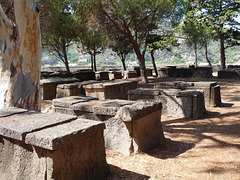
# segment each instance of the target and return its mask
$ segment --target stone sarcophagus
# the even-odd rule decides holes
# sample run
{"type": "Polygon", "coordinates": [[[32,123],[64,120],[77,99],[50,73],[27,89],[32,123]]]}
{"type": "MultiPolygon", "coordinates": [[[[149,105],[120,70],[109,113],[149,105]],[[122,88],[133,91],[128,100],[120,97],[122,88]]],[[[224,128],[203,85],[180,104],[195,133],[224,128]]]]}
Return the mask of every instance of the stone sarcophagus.
{"type": "Polygon", "coordinates": [[[159,82],[154,84],[154,88],[157,89],[172,89],[191,90],[199,90],[203,91],[204,95],[205,105],[208,107],[213,107],[220,106],[221,104],[221,100],[220,85],[215,82],[188,82],[176,81],[174,82],[159,82]]]}
{"type": "Polygon", "coordinates": [[[63,113],[67,113],[77,115],[78,117],[90,119],[97,121],[101,121],[105,123],[106,127],[104,131],[105,148],[122,153],[128,155],[132,153],[144,152],[148,150],[158,146],[164,141],[164,137],[161,122],[161,114],[162,106],[161,102],[156,101],[148,102],[139,101],[139,102],[124,100],[115,99],[113,100],[95,100],[88,97],[82,97],[78,98],[74,97],[65,97],[67,98],[55,99],[53,102],[53,111],[63,113]]]}
{"type": "Polygon", "coordinates": [[[57,87],[56,98],[60,98],[64,97],[80,95],[84,95],[86,94],[85,92],[85,88],[84,90],[83,86],[86,85],[97,83],[100,81],[92,80],[88,80],[90,81],[76,82],[72,83],[62,84],[57,85],[57,87]]]}
{"type": "Polygon", "coordinates": [[[201,91],[186,90],[170,89],[146,89],[138,88],[140,89],[130,90],[128,93],[128,99],[131,100],[154,100],[162,102],[163,109],[162,110],[163,113],[173,117],[188,118],[196,119],[203,115],[206,111],[205,107],[204,100],[203,92],[201,91]]]}
{"type": "Polygon", "coordinates": [[[56,78],[51,77],[53,78],[41,79],[40,82],[40,89],[41,99],[44,100],[49,100],[56,98],[57,89],[57,85],[62,84],[77,82],[79,82],[79,80],[78,79],[73,77],[64,78],[54,77],[56,78]]]}
{"type": "Polygon", "coordinates": [[[0,179],[67,179],[71,180],[80,179],[103,179],[109,173],[109,168],[106,162],[103,133],[105,127],[104,123],[82,119],[77,119],[76,116],[66,115],[58,113],[48,114],[44,114],[24,111],[20,109],[11,108],[0,110],[0,179]]]}
{"type": "Polygon", "coordinates": [[[99,83],[87,85],[83,86],[84,90],[85,88],[86,96],[96,97],[100,100],[109,99],[127,99],[127,94],[128,90],[135,89],[137,88],[138,81],[136,80],[121,80],[117,81],[114,81],[99,83]]]}

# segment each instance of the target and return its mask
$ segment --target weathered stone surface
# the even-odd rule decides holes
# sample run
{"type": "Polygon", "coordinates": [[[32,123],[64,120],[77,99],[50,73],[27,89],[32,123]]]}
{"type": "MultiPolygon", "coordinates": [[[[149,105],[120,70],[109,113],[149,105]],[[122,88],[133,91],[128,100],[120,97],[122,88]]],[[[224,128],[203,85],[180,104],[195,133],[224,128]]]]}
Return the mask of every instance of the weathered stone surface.
{"type": "Polygon", "coordinates": [[[218,71],[218,78],[221,79],[236,79],[236,80],[240,79],[240,69],[222,69],[218,71]]]}
{"type": "Polygon", "coordinates": [[[119,81],[113,81],[109,82],[92,84],[84,86],[83,86],[86,92],[87,97],[88,96],[95,97],[99,98],[99,100],[110,99],[127,99],[127,93],[129,90],[137,88],[138,81],[134,80],[121,80],[119,81]]]}
{"type": "Polygon", "coordinates": [[[57,85],[57,88],[56,97],[59,98],[71,96],[81,95],[85,95],[86,93],[85,94],[85,89],[82,87],[85,85],[96,83],[99,83],[99,81],[93,80],[88,80],[90,81],[77,82],[65,84],[61,84],[57,85]]]}
{"type": "Polygon", "coordinates": [[[162,103],[157,101],[137,101],[137,102],[131,105],[127,105],[123,107],[121,107],[118,111],[116,115],[116,118],[118,118],[122,120],[123,121],[128,122],[136,120],[141,118],[151,113],[162,109],[162,103]]]}
{"type": "Polygon", "coordinates": [[[27,112],[27,110],[19,108],[11,107],[7,108],[0,109],[0,118],[10,116],[15,114],[19,114],[22,113],[27,112]]]}
{"type": "Polygon", "coordinates": [[[165,138],[163,132],[161,121],[161,110],[160,110],[153,112],[135,121],[133,121],[133,151],[134,153],[145,152],[156,147],[157,147],[165,141],[165,138]]]}
{"type": "Polygon", "coordinates": [[[138,76],[136,71],[123,71],[124,77],[124,79],[137,78],[138,76]]]}
{"type": "Polygon", "coordinates": [[[56,77],[54,78],[41,79],[40,83],[40,87],[41,99],[44,100],[48,99],[52,99],[56,98],[57,85],[62,84],[77,82],[80,80],[78,79],[73,77],[69,77],[65,78],[56,77]]]}
{"type": "MultiPolygon", "coordinates": [[[[95,132],[87,133],[85,137],[75,138],[71,139],[71,136],[69,142],[61,146],[53,151],[35,146],[30,144],[25,144],[24,142],[7,138],[0,136],[0,179],[8,180],[15,179],[67,179],[71,180],[80,179],[104,179],[109,172],[109,168],[106,162],[103,135],[103,130],[97,128],[95,132]]],[[[74,137],[78,136],[73,134],[73,138],[74,137]]],[[[90,127],[88,130],[90,131],[90,127]]]]}
{"type": "Polygon", "coordinates": [[[95,80],[95,72],[94,72],[91,70],[79,70],[75,72],[73,72],[73,76],[81,81],[95,80]]]}
{"type": "Polygon", "coordinates": [[[36,132],[31,133],[27,134],[25,140],[26,144],[31,144],[42,148],[51,150],[55,150],[66,144],[81,138],[88,135],[104,129],[105,128],[105,124],[100,122],[87,120],[85,119],[79,119],[63,124],[61,124],[56,126],[43,129],[36,132]]]}
{"type": "Polygon", "coordinates": [[[38,116],[28,119],[20,120],[22,119],[17,119],[13,122],[2,124],[0,126],[0,135],[11,138],[19,140],[23,140],[26,134],[32,132],[45,128],[59,124],[71,121],[71,120],[76,119],[76,116],[67,115],[55,113],[51,114],[38,114],[38,116]]]}
{"type": "MultiPolygon", "coordinates": [[[[157,146],[161,142],[163,141],[163,134],[161,126],[161,112],[162,106],[159,101],[145,102],[144,101],[136,102],[124,100],[98,100],[100,101],[92,100],[94,101],[81,102],[71,105],[69,109],[74,111],[75,115],[93,120],[105,122],[106,126],[104,133],[105,147],[112,150],[128,155],[133,152],[135,153],[147,150],[157,146]],[[134,125],[143,127],[135,127],[135,133],[144,133],[141,135],[135,136],[140,138],[134,142],[133,126],[134,122],[132,121],[140,121],[134,125]],[[151,127],[153,132],[154,133],[150,134],[151,127]]],[[[65,110],[69,110],[66,107],[65,110]]]]}
{"type": "Polygon", "coordinates": [[[122,100],[104,100],[102,104],[100,104],[93,106],[93,113],[101,115],[106,115],[115,116],[120,107],[122,107],[126,105],[129,105],[134,103],[134,101],[122,100]]]}
{"type": "Polygon", "coordinates": [[[160,143],[164,141],[164,137],[161,124],[161,109],[162,107],[160,102],[138,102],[132,105],[128,105],[121,107],[114,117],[110,118],[105,121],[106,126],[106,130],[104,131],[105,147],[112,150],[128,155],[134,153],[144,152],[159,145],[160,143]]]}
{"type": "Polygon", "coordinates": [[[204,100],[203,91],[190,90],[170,89],[143,89],[139,88],[139,89],[129,91],[128,94],[129,100],[153,100],[161,102],[163,106],[162,112],[171,116],[176,117],[191,118],[195,119],[199,117],[205,113],[206,111],[204,103],[204,101],[202,105],[202,101],[204,100]]]}
{"type": "Polygon", "coordinates": [[[67,97],[56,99],[53,100],[53,106],[57,107],[61,107],[68,108],[72,105],[75,104],[82,102],[85,102],[93,100],[98,100],[97,98],[85,96],[79,95],[80,96],[75,96],[67,97]]]}
{"type": "Polygon", "coordinates": [[[221,96],[220,89],[219,85],[215,82],[185,82],[177,81],[175,82],[163,82],[155,83],[154,86],[155,89],[166,89],[171,88],[185,90],[194,90],[201,91],[201,89],[204,93],[205,106],[210,107],[220,106],[221,104],[221,96]],[[215,94],[216,96],[213,95],[215,94]]]}
{"type": "Polygon", "coordinates": [[[108,73],[109,77],[109,81],[110,80],[122,79],[123,77],[122,76],[122,72],[120,71],[109,71],[109,75],[108,73]]]}
{"type": "Polygon", "coordinates": [[[95,72],[95,79],[97,80],[101,80],[99,81],[104,80],[109,80],[109,74],[108,76],[109,72],[105,71],[100,71],[102,72],[99,71],[97,72],[95,72]]]}

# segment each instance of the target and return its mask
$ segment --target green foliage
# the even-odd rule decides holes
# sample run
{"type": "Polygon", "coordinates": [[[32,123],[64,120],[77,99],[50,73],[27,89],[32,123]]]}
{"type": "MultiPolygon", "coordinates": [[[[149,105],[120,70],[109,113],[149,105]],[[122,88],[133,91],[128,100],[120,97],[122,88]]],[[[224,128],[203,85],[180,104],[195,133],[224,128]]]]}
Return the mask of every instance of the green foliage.
{"type": "Polygon", "coordinates": [[[57,57],[65,64],[67,71],[69,71],[68,64],[68,53],[67,55],[68,48],[72,43],[72,42],[78,38],[78,35],[77,30],[81,27],[80,25],[74,16],[70,11],[69,2],[65,1],[51,0],[49,1],[43,0],[39,2],[41,14],[40,15],[42,38],[42,40],[43,48],[54,54],[57,57]]]}

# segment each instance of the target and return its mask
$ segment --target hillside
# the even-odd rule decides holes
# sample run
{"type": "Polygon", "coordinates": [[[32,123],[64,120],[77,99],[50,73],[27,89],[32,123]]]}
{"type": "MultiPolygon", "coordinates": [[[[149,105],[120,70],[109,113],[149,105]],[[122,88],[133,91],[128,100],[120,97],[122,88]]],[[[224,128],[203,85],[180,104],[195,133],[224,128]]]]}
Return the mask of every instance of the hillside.
{"type": "MultiPolygon", "coordinates": [[[[155,55],[156,61],[157,66],[165,65],[192,65],[194,62],[194,52],[192,48],[184,44],[183,44],[178,47],[173,48],[171,52],[165,50],[163,51],[156,51],[155,55]]],[[[74,45],[69,48],[68,52],[68,56],[71,67],[72,66],[90,65],[90,56],[86,54],[83,54],[77,50],[77,49],[74,45]]],[[[97,56],[97,65],[122,65],[120,60],[116,54],[108,49],[103,52],[97,56]]],[[[209,44],[208,51],[208,57],[213,64],[219,64],[220,56],[220,47],[218,42],[214,41],[209,44]]],[[[226,64],[236,64],[240,63],[240,47],[238,46],[226,49],[226,64]]],[[[63,65],[60,60],[58,60],[55,56],[44,51],[43,54],[42,66],[52,66],[63,65]]],[[[130,66],[131,65],[137,65],[138,63],[136,57],[134,53],[128,55],[126,61],[126,65],[130,66]]],[[[198,60],[199,64],[207,64],[205,56],[205,49],[198,49],[198,60]]],[[[146,65],[150,65],[152,64],[150,55],[147,52],[146,57],[146,65]]]]}

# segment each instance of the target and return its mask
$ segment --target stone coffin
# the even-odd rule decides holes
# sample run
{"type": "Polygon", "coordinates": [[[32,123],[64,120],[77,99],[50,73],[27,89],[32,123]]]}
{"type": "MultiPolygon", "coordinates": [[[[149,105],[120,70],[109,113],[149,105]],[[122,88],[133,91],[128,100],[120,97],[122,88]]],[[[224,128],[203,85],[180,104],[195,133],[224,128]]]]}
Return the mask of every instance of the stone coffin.
{"type": "Polygon", "coordinates": [[[109,80],[109,72],[105,71],[97,71],[99,72],[95,72],[95,76],[96,80],[100,81],[105,80],[109,80]]]}
{"type": "Polygon", "coordinates": [[[73,72],[73,76],[81,81],[95,80],[95,72],[94,72],[90,70],[79,70],[75,72],[73,72]]]}
{"type": "Polygon", "coordinates": [[[74,116],[55,113],[51,114],[31,113],[17,110],[15,109],[4,109],[0,111],[0,179],[8,180],[13,179],[67,179],[71,180],[80,179],[103,179],[109,173],[109,168],[106,162],[103,133],[105,127],[104,123],[82,119],[78,119],[74,116]]]}
{"type": "Polygon", "coordinates": [[[159,82],[154,84],[154,88],[157,89],[172,89],[191,90],[201,90],[204,92],[204,96],[205,106],[209,107],[213,107],[220,106],[221,104],[221,100],[220,85],[219,85],[215,82],[186,82],[178,81],[174,81],[172,82],[159,82]]]}
{"type": "Polygon", "coordinates": [[[188,90],[168,89],[144,89],[138,88],[140,89],[130,90],[128,93],[128,99],[131,100],[154,100],[162,102],[163,107],[162,112],[168,115],[173,117],[188,118],[196,119],[202,116],[206,111],[204,103],[204,99],[203,92],[197,91],[188,90]]]}
{"type": "Polygon", "coordinates": [[[109,71],[109,80],[123,79],[122,78],[122,72],[120,71],[109,71]]]}
{"type": "Polygon", "coordinates": [[[92,80],[88,80],[90,81],[77,82],[65,84],[61,84],[57,85],[57,89],[56,98],[66,97],[70,96],[83,95],[87,94],[85,92],[85,89],[82,87],[85,85],[97,83],[100,81],[92,80]]]}
{"type": "Polygon", "coordinates": [[[53,101],[53,111],[57,112],[66,113],[73,113],[78,116],[82,118],[86,118],[98,121],[102,121],[106,123],[106,128],[104,131],[105,148],[122,153],[128,155],[132,153],[144,152],[148,150],[158,146],[164,141],[164,137],[161,122],[161,112],[162,106],[160,102],[138,102],[123,100],[97,100],[85,99],[85,101],[77,102],[77,99],[70,99],[71,97],[67,98],[57,99],[53,101]]]}
{"type": "Polygon", "coordinates": [[[152,72],[153,70],[154,69],[146,68],[147,77],[148,76],[153,76],[152,72]]]}
{"type": "Polygon", "coordinates": [[[96,97],[100,100],[109,99],[127,99],[127,94],[128,90],[134,89],[137,88],[138,81],[134,80],[121,80],[117,81],[111,81],[109,82],[92,84],[83,86],[84,90],[85,88],[86,96],[96,97]]]}
{"type": "Polygon", "coordinates": [[[126,79],[137,78],[138,76],[136,71],[135,70],[133,71],[123,71],[123,75],[124,74],[123,76],[125,80],[126,79]]]}
{"type": "Polygon", "coordinates": [[[232,79],[239,80],[240,78],[240,69],[221,69],[223,70],[219,70],[218,73],[218,78],[221,79],[232,79]]]}
{"type": "Polygon", "coordinates": [[[40,82],[40,91],[41,99],[44,100],[50,100],[56,98],[56,89],[58,84],[64,84],[68,83],[79,82],[79,80],[75,78],[72,77],[68,78],[61,78],[57,77],[55,78],[41,79],[40,82]]]}

